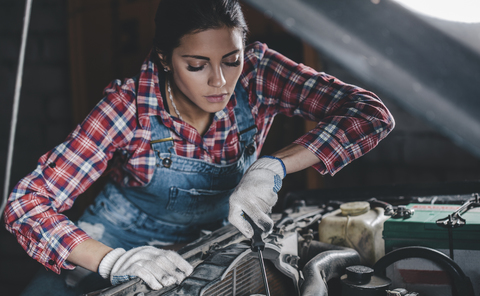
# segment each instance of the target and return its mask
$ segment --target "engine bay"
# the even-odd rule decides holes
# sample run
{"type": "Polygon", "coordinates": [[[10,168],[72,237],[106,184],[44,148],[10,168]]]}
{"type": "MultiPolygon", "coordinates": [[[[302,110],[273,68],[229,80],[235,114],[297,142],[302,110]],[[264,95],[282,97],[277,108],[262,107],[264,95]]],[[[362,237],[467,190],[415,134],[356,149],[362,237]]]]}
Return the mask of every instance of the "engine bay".
{"type": "MultiPolygon", "coordinates": [[[[261,295],[286,295],[397,296],[442,295],[473,296],[480,278],[467,265],[454,261],[453,254],[460,258],[464,247],[455,249],[462,240],[452,238],[460,235],[461,220],[474,227],[479,226],[472,222],[480,212],[474,209],[480,205],[478,194],[428,196],[405,199],[380,199],[373,198],[357,201],[340,201],[330,200],[326,203],[316,204],[297,198],[281,213],[273,213],[272,218],[275,222],[274,229],[265,240],[263,256],[269,290],[265,287],[258,258],[249,241],[230,224],[215,231],[205,233],[202,237],[177,251],[194,267],[194,272],[179,285],[170,286],[157,291],[150,290],[141,280],[137,279],[99,291],[91,292],[87,296],[114,295],[121,296],[226,295],[244,296],[261,295]],[[414,222],[428,229],[431,225],[423,221],[421,212],[426,205],[429,212],[423,213],[429,217],[443,215],[445,219],[436,219],[437,229],[432,230],[442,235],[440,240],[429,239],[414,222]],[[409,237],[415,237],[414,232],[420,232],[420,238],[408,241],[390,230],[405,227],[409,237]],[[444,210],[435,216],[432,209],[437,204],[444,210]],[[438,281],[432,284],[429,279],[430,274],[438,281]],[[409,282],[407,273],[415,280],[409,282]]],[[[475,254],[476,250],[468,250],[467,255],[475,254]]]]}

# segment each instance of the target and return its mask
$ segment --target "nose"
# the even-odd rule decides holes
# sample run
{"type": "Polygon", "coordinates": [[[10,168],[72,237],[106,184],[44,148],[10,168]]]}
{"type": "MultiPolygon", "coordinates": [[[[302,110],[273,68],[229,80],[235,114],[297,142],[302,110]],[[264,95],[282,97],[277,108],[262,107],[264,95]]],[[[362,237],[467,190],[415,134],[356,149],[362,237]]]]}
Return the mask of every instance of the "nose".
{"type": "Polygon", "coordinates": [[[224,86],[226,83],[225,77],[224,77],[222,69],[220,67],[216,67],[212,72],[210,77],[209,78],[208,84],[213,87],[219,88],[224,86]]]}

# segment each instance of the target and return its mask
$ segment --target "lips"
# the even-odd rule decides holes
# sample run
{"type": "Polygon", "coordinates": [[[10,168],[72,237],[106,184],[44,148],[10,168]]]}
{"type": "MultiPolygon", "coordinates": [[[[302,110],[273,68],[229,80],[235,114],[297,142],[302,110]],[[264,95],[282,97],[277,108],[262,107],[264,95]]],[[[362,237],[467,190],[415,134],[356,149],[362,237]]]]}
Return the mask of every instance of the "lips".
{"type": "Polygon", "coordinates": [[[205,96],[208,102],[213,103],[217,103],[222,102],[226,100],[228,96],[228,94],[221,94],[217,95],[205,96]]]}

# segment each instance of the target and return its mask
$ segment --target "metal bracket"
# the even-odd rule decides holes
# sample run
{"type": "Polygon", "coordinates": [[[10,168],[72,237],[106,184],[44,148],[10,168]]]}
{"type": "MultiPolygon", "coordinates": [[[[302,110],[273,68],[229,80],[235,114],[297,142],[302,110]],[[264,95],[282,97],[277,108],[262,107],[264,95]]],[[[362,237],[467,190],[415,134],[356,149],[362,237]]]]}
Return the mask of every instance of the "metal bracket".
{"type": "Polygon", "coordinates": [[[472,208],[480,207],[480,202],[478,193],[473,194],[473,198],[464,203],[460,208],[451,214],[446,217],[442,219],[438,219],[435,223],[439,226],[448,229],[450,257],[453,261],[454,258],[453,245],[453,228],[463,227],[466,223],[466,220],[460,216],[472,208]]]}
{"type": "Polygon", "coordinates": [[[464,226],[467,222],[460,216],[469,210],[476,207],[480,206],[479,194],[475,193],[473,198],[464,203],[460,208],[451,214],[450,214],[446,217],[442,219],[438,219],[436,222],[437,225],[444,228],[455,228],[464,226]]]}

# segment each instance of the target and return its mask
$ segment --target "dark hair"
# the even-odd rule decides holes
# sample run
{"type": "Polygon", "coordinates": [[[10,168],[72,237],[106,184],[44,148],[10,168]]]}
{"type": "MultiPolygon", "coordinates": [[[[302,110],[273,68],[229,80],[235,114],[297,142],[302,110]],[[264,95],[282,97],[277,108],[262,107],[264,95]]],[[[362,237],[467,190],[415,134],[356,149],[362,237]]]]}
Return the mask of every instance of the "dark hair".
{"type": "Polygon", "coordinates": [[[157,52],[163,54],[166,58],[166,62],[170,63],[173,50],[180,45],[180,40],[184,35],[194,33],[201,32],[210,29],[215,29],[224,27],[231,28],[238,28],[242,30],[244,43],[248,32],[248,28],[245,20],[238,0],[161,0],[158,7],[155,18],[155,36],[153,42],[154,47],[157,52]]]}

